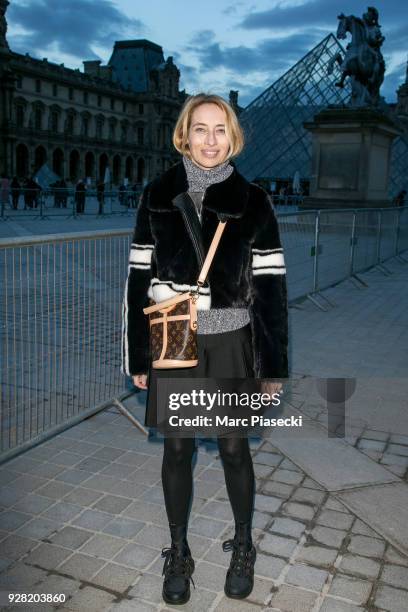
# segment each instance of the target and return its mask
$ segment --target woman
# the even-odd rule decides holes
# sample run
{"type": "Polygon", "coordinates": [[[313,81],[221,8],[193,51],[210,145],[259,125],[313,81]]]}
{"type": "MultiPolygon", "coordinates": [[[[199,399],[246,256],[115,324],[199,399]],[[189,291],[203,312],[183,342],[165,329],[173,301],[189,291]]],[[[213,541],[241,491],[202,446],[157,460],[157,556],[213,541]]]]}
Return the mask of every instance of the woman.
{"type": "MultiPolygon", "coordinates": [[[[132,377],[136,387],[148,390],[145,424],[151,428],[157,425],[156,383],[160,376],[281,378],[288,377],[287,352],[287,304],[285,267],[276,218],[268,194],[260,187],[247,181],[237,170],[232,159],[243,149],[243,134],[234,111],[226,101],[215,95],[199,94],[188,98],[181,111],[173,133],[173,144],[183,158],[145,187],[138,210],[129,259],[129,265],[122,310],[122,372],[132,377]],[[200,288],[198,301],[198,363],[196,367],[171,370],[152,369],[149,360],[149,336],[148,321],[142,310],[151,299],[162,301],[179,293],[197,288],[196,281],[219,220],[227,221],[205,285],[200,288]],[[177,197],[188,192],[191,198],[177,197]]],[[[171,538],[171,548],[165,550],[163,597],[167,603],[180,604],[187,602],[191,593],[189,582],[195,567],[187,539],[187,526],[192,488],[192,459],[195,449],[194,438],[166,437],[164,443],[162,482],[171,538]]],[[[251,523],[255,490],[253,466],[247,438],[219,436],[217,440],[224,470],[227,489],[235,522],[235,538],[224,543],[223,550],[233,550],[224,592],[231,598],[245,598],[252,592],[256,552],[251,539],[251,523]]]]}
{"type": "Polygon", "coordinates": [[[8,177],[4,176],[3,178],[0,178],[0,202],[2,209],[5,209],[8,204],[9,204],[10,188],[10,182],[8,177]]]}
{"type": "Polygon", "coordinates": [[[83,214],[85,208],[86,186],[84,180],[80,179],[77,183],[75,190],[76,215],[77,214],[83,214]]]}
{"type": "Polygon", "coordinates": [[[18,178],[14,176],[11,183],[11,188],[12,206],[14,210],[18,210],[18,204],[21,191],[21,187],[18,178]]]}

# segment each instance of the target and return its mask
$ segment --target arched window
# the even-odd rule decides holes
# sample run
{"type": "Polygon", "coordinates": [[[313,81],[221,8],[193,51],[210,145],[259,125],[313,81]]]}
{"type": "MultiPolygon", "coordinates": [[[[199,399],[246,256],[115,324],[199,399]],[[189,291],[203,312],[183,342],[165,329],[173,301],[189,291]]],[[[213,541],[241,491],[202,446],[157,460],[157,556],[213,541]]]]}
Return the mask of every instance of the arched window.
{"type": "Polygon", "coordinates": [[[145,162],[143,158],[139,158],[137,164],[137,181],[138,183],[142,183],[145,176],[145,162]]]}
{"type": "Polygon", "coordinates": [[[40,145],[35,150],[34,156],[34,160],[35,172],[39,170],[46,162],[47,158],[47,154],[45,149],[44,147],[40,145]]]}
{"type": "Polygon", "coordinates": [[[125,170],[125,177],[128,178],[129,182],[133,182],[133,166],[134,168],[133,160],[131,156],[126,157],[125,170]]]}
{"type": "Polygon", "coordinates": [[[69,161],[69,173],[70,179],[72,182],[76,181],[79,177],[80,154],[77,150],[73,150],[70,154],[69,161]]]}
{"type": "Polygon", "coordinates": [[[100,155],[99,162],[99,175],[98,179],[101,181],[104,181],[106,168],[109,166],[108,156],[104,153],[100,155]]]}
{"type": "Polygon", "coordinates": [[[121,166],[121,159],[120,155],[115,155],[113,159],[113,183],[118,184],[120,180],[121,166]]]}
{"type": "Polygon", "coordinates": [[[89,151],[88,151],[85,156],[85,173],[86,177],[94,178],[95,170],[95,157],[93,153],[89,151]]]}
{"type": "Polygon", "coordinates": [[[29,173],[29,154],[27,146],[24,144],[19,144],[16,148],[16,168],[17,174],[19,178],[27,178],[29,173]]]}
{"type": "Polygon", "coordinates": [[[59,148],[58,148],[54,150],[53,155],[53,171],[61,178],[63,178],[63,168],[64,156],[63,151],[59,148]]]}

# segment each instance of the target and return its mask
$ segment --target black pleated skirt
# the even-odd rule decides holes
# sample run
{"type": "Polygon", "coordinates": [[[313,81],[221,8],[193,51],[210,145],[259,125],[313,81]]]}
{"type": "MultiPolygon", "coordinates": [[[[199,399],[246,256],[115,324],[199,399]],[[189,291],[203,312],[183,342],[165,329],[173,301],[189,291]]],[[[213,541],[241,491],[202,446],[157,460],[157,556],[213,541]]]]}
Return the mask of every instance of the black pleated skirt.
{"type": "Polygon", "coordinates": [[[160,369],[150,368],[148,374],[148,385],[146,405],[145,423],[146,427],[157,427],[157,379],[162,378],[246,378],[254,376],[254,371],[251,324],[249,323],[241,328],[226,332],[211,334],[197,334],[198,352],[198,365],[194,367],[167,369],[160,369]]]}

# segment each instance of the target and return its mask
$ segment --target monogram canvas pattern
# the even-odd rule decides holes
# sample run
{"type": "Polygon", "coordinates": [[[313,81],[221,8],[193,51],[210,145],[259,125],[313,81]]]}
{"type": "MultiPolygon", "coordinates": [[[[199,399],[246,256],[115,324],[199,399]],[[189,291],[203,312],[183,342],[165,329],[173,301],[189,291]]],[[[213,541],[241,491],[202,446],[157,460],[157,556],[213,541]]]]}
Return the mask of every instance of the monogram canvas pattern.
{"type": "MultiPolygon", "coordinates": [[[[182,361],[187,360],[192,360],[198,358],[196,335],[196,331],[190,329],[190,319],[185,320],[167,321],[167,347],[163,359],[173,359],[182,361]]],[[[164,322],[156,323],[150,325],[150,334],[151,354],[153,361],[159,359],[162,351],[164,337],[163,328],[164,322]]],[[[189,301],[186,300],[173,306],[166,314],[173,315],[189,314],[189,301]]],[[[156,312],[149,315],[150,320],[163,316],[161,312],[156,312]]],[[[149,305],[154,305],[156,302],[150,298],[149,305]]]]}

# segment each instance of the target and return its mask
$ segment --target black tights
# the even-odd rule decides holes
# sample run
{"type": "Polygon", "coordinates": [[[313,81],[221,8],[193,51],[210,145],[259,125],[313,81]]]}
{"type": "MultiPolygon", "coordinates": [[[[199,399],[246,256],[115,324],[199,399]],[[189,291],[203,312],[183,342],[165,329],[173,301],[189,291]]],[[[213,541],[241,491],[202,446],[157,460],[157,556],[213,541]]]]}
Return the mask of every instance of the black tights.
{"type": "MultiPolygon", "coordinates": [[[[162,471],[162,480],[166,509],[169,522],[178,525],[187,524],[190,503],[192,492],[192,458],[195,451],[195,438],[165,438],[162,471]]],[[[255,483],[252,459],[247,438],[218,437],[218,446],[223,465],[227,490],[235,521],[246,523],[251,521],[254,502],[255,483]]]]}

